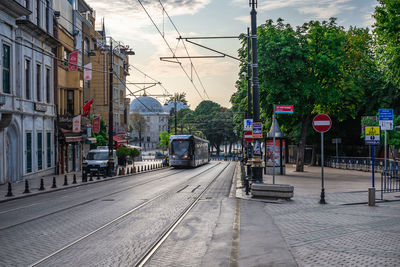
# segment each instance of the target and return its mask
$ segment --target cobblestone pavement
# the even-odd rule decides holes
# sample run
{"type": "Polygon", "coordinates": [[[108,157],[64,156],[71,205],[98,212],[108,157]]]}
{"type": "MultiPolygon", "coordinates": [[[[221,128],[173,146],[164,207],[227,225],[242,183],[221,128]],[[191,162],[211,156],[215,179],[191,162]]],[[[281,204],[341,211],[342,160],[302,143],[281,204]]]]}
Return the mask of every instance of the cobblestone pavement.
{"type": "MultiPolygon", "coordinates": [[[[385,201],[379,201],[380,193],[376,194],[377,202],[376,206],[371,207],[366,204],[368,197],[367,188],[370,184],[371,174],[363,172],[332,169],[327,168],[327,182],[329,188],[326,198],[328,204],[322,205],[318,203],[320,198],[319,168],[308,168],[305,173],[296,173],[289,169],[289,175],[276,177],[280,183],[295,185],[295,195],[291,201],[277,200],[255,199],[245,195],[243,190],[238,190],[239,197],[254,201],[265,202],[264,211],[272,216],[287,243],[294,258],[299,266],[400,266],[400,191],[384,195],[385,201]]],[[[265,176],[264,181],[271,181],[271,176],[265,176]]]]}

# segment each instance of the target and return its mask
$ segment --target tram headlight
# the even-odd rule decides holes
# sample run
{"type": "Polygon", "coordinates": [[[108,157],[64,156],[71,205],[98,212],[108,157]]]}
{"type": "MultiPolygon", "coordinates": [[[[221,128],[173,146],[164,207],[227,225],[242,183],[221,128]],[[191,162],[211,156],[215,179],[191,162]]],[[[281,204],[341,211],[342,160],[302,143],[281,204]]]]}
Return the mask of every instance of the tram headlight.
{"type": "Polygon", "coordinates": [[[172,158],[175,159],[175,155],[172,155],[172,158]]]}
{"type": "Polygon", "coordinates": [[[188,155],[184,155],[184,159],[188,159],[190,157],[188,155]]]}

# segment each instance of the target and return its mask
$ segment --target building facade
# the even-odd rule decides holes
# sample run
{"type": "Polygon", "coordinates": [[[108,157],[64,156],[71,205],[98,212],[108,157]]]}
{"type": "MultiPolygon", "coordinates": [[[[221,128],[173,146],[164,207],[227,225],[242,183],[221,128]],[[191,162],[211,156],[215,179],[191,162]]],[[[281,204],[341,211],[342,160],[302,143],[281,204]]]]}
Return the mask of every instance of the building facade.
{"type": "Polygon", "coordinates": [[[133,100],[130,105],[131,127],[132,125],[131,137],[133,140],[133,144],[137,146],[141,146],[144,151],[157,149],[160,142],[160,131],[168,131],[168,125],[169,113],[165,111],[163,107],[159,101],[154,98],[147,96],[142,96],[133,100]],[[145,125],[141,129],[131,120],[136,118],[135,114],[139,114],[139,115],[144,117],[145,121],[145,125]]]}
{"type": "Polygon", "coordinates": [[[0,2],[0,8],[1,20],[0,24],[1,60],[1,70],[0,112],[1,116],[0,125],[0,183],[11,182],[25,179],[29,177],[54,173],[55,165],[55,120],[56,114],[53,91],[54,85],[54,48],[59,44],[53,33],[53,24],[52,1],[35,1],[11,0],[0,2]]]}

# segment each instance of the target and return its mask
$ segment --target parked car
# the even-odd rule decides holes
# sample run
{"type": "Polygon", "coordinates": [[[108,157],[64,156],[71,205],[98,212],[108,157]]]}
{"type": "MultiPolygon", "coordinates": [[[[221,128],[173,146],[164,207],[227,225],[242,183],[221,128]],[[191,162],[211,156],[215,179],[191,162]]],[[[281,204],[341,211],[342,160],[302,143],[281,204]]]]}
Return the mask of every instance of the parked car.
{"type": "MultiPolygon", "coordinates": [[[[97,148],[89,151],[87,155],[84,159],[83,166],[82,171],[83,169],[83,176],[87,175],[91,173],[97,175],[97,174],[104,175],[107,173],[108,163],[109,154],[108,147],[99,147],[97,148]]],[[[114,149],[113,152],[113,164],[114,162],[113,171],[113,175],[116,173],[118,165],[118,159],[116,155],[116,151],[114,149]]]]}

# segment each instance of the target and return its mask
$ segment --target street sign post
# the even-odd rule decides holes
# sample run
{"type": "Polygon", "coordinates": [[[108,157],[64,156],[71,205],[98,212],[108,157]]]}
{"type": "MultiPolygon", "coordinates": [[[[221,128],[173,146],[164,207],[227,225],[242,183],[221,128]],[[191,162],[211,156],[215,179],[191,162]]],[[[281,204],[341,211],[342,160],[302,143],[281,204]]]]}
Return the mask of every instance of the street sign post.
{"type": "Polygon", "coordinates": [[[254,139],[262,138],[262,123],[258,122],[257,123],[253,123],[253,133],[252,135],[254,139]]]}
{"type": "Polygon", "coordinates": [[[385,131],[384,155],[385,169],[386,172],[387,168],[387,130],[393,130],[393,109],[379,109],[379,126],[382,128],[380,129],[385,131]]]}
{"type": "Polygon", "coordinates": [[[252,129],[253,119],[244,119],[244,123],[243,128],[244,131],[252,131],[252,129]]]}
{"type": "Polygon", "coordinates": [[[375,163],[374,146],[376,145],[380,145],[380,126],[366,126],[365,129],[365,144],[371,146],[371,154],[372,160],[371,158],[372,164],[372,188],[375,188],[375,179],[374,175],[375,169],[374,167],[375,163]]]}
{"type": "Polygon", "coordinates": [[[329,131],[332,125],[332,122],[330,118],[327,114],[319,114],[313,118],[313,127],[316,131],[321,133],[321,189],[320,204],[326,204],[325,198],[324,177],[324,141],[323,134],[328,131],[329,131]]]}

